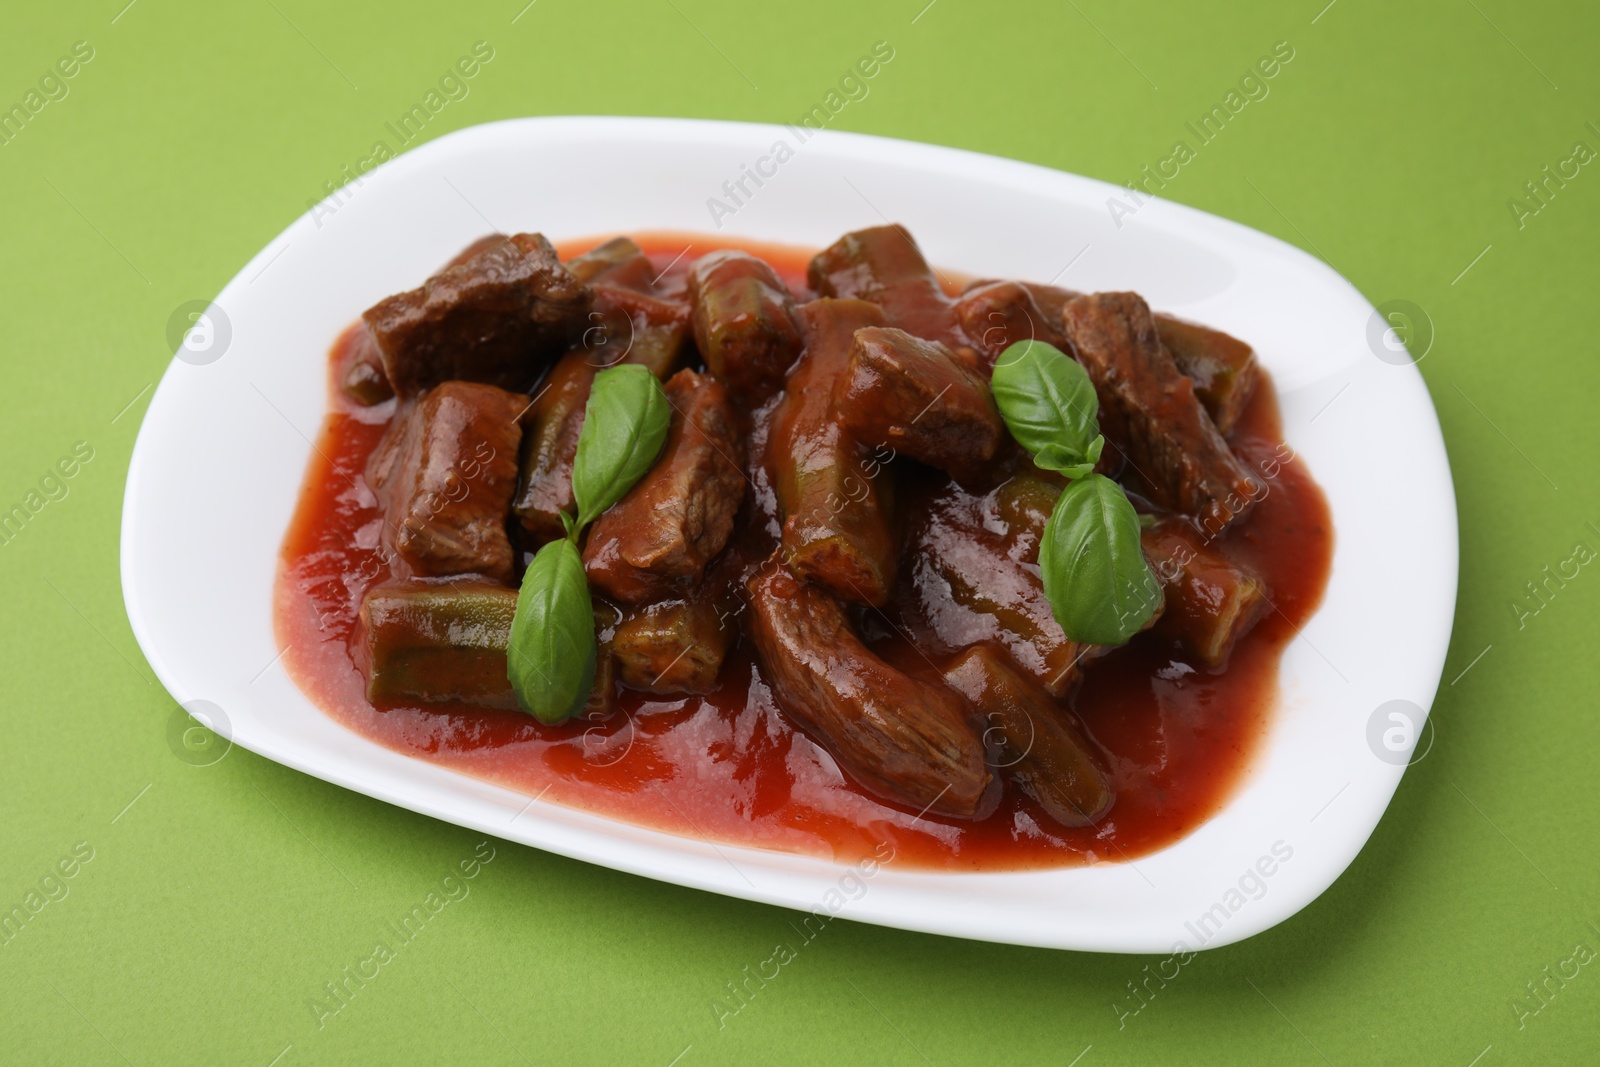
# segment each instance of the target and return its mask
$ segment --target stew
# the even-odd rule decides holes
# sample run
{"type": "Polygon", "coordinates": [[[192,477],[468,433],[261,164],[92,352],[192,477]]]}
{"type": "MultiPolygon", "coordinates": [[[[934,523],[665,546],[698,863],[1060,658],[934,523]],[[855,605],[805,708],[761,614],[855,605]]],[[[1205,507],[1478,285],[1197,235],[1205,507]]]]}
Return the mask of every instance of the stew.
{"type": "Polygon", "coordinates": [[[949,870],[1008,870],[1135,859],[1182,838],[1226,802],[1270,727],[1280,655],[1321,600],[1334,536],[1321,492],[1282,437],[1272,384],[1247,342],[1152,310],[1134,293],[1083,294],[1025,281],[955,279],[930,267],[906,230],[889,225],[850,233],[820,253],[715,237],[659,233],[554,244],[533,233],[478,240],[417,289],[380,301],[339,337],[329,357],[330,405],[281,554],[275,620],[290,677],[339,723],[388,747],[557,803],[685,836],[855,861],[888,842],[902,865],[949,870]],[[996,364],[1027,339],[1069,354],[1092,381],[1105,445],[1094,468],[1118,484],[1140,516],[1139,546],[1160,587],[1145,630],[1114,649],[1068,638],[1041,581],[1040,547],[1069,478],[1036,463],[1012,435],[989,385],[996,364]],[[595,686],[580,714],[552,726],[521,710],[506,669],[521,574],[540,545],[565,536],[574,511],[573,464],[596,376],[621,364],[649,370],[672,407],[664,445],[644,476],[580,536],[594,618],[595,686]]]}

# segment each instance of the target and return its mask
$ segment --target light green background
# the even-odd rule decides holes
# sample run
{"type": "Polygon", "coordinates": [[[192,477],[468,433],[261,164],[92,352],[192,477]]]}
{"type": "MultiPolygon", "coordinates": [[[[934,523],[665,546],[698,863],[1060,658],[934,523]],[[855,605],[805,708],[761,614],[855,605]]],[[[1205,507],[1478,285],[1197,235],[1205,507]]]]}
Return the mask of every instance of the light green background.
{"type": "Polygon", "coordinates": [[[689,0],[578,4],[577,0],[496,3],[344,5],[280,0],[218,4],[10,4],[0,19],[0,104],[10,105],[79,39],[95,56],[0,154],[0,505],[18,502],[81,440],[95,456],[0,554],[0,639],[6,675],[0,802],[0,910],[12,908],[79,841],[94,857],[0,954],[0,1060],[113,1063],[589,1062],[693,1065],[731,1062],[1438,1063],[1593,1062],[1600,1039],[1600,965],[1589,964],[1521,1025],[1510,1003],[1583,944],[1598,951],[1595,648],[1600,579],[1585,568],[1521,626],[1511,604],[1580,540],[1598,548],[1595,321],[1600,168],[1590,163],[1520,228],[1506,202],[1580,140],[1600,149],[1596,11],[1591,5],[1472,0],[1400,5],[1320,0],[1197,11],[1193,5],[814,2],[782,5],[689,0]],[[138,652],[122,610],[117,557],[122,480],[150,386],[170,359],[165,323],[179,303],[213,294],[478,39],[496,57],[426,132],[533,114],[616,113],[794,121],[879,39],[897,55],[836,126],[975,149],[1123,182],[1154,161],[1276,41],[1289,40],[1295,60],[1166,190],[1173,198],[1265,230],[1324,256],[1376,303],[1405,298],[1427,310],[1437,337],[1421,368],[1439,410],[1456,477],[1462,528],[1461,598],[1429,755],[1408,772],[1389,812],[1350,871],[1302,914],[1246,943],[1201,955],[1120,1030],[1113,1005],[1153,959],[1025,950],[835,923],[720,1031],[709,1004],[791,932],[790,913],[630,877],[505,843],[471,886],[320,1030],[307,1003],[473,849],[482,836],[383,805],[235,750],[213,766],[187,766],[168,747],[172,705],[138,652]]]}

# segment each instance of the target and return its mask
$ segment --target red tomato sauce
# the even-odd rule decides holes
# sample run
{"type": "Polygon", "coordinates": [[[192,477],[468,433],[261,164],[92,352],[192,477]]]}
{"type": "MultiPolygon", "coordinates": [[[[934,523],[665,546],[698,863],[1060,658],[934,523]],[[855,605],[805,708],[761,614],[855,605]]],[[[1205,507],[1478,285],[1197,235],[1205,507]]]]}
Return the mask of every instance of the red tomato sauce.
{"type": "MultiPolygon", "coordinates": [[[[1316,608],[1327,580],[1334,536],[1321,490],[1282,439],[1276,396],[1266,374],[1230,442],[1239,459],[1262,474],[1269,489],[1251,513],[1217,540],[1230,557],[1253,568],[1270,589],[1272,605],[1218,674],[1189,666],[1172,646],[1147,634],[1089,665],[1069,704],[1107,755],[1116,801],[1108,816],[1091,828],[1061,827],[1009,782],[993,814],[972,823],[915,813],[880,801],[848,780],[827,752],[784,718],[744,643],[729,653],[717,691],[669,700],[624,689],[620,713],[604,723],[575,722],[551,727],[523,714],[448,704],[376,709],[365,698],[365,679],[354,654],[358,610],[366,589],[387,577],[379,543],[382,512],[362,473],[393,412],[394,401],[363,409],[336,387],[363,332],[358,322],[335,343],[328,362],[330,403],[283,546],[275,592],[275,626],[286,669],[303,692],[343,726],[392,749],[562,805],[684,836],[854,862],[887,841],[900,867],[1000,871],[1136,859],[1171,844],[1207,820],[1234,792],[1271,726],[1280,654],[1316,608]]],[[[670,286],[695,257],[720,247],[739,247],[768,260],[801,299],[811,298],[804,273],[812,251],[696,235],[634,234],[670,286]]],[[[600,243],[591,238],[559,247],[564,260],[600,243]]]]}

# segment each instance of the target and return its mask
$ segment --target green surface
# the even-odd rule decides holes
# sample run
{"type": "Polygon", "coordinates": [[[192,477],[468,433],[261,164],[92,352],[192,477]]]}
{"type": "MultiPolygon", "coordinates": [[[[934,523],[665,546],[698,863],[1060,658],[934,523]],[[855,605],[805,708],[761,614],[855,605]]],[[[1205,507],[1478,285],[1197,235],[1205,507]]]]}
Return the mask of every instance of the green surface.
{"type": "Polygon", "coordinates": [[[1397,6],[1350,0],[1241,5],[1228,12],[1090,1],[1010,7],[959,0],[783,5],[684,0],[602,5],[550,0],[450,5],[398,2],[358,11],[300,0],[250,0],[236,7],[108,0],[10,6],[0,38],[0,105],[16,101],[80,39],[94,56],[0,153],[0,299],[5,326],[0,412],[0,504],[24,503],[61,458],[92,453],[0,550],[6,768],[0,776],[0,909],[22,906],[58,861],[93,852],[0,950],[0,1060],[90,1063],[669,1062],[1411,1063],[1591,1062],[1600,1043],[1600,966],[1559,983],[1545,977],[1600,948],[1594,644],[1600,581],[1584,566],[1535,613],[1525,585],[1600,540],[1593,326],[1600,171],[1591,163],[1519,220],[1507,203],[1581,141],[1600,149],[1599,16],[1592,6],[1474,0],[1397,6]],[[1421,367],[1439,410],[1456,475],[1462,527],[1462,593],[1430,754],[1409,771],[1385,820],[1347,874],[1301,915],[1247,942],[1194,957],[1136,1016],[1115,1009],[1156,959],[1026,950],[834,923],[719,1030],[711,1005],[792,934],[790,913],[625,876],[500,841],[464,888],[322,1024],[307,1003],[367,957],[388,928],[472,856],[483,836],[395,809],[234,750],[208,767],[183,762],[168,741],[174,706],[141,658],[122,611],[117,559],[122,480],[149,389],[170,358],[166,321],[181,302],[211,296],[479,39],[495,56],[424,135],[509,116],[570,113],[663,114],[793,122],[881,39],[896,55],[834,126],[993,152],[1121,182],[1153,163],[1278,40],[1291,43],[1293,62],[1167,185],[1168,196],[1279,235],[1328,259],[1374,301],[1408,299],[1426,309],[1437,338],[1421,367]]]}

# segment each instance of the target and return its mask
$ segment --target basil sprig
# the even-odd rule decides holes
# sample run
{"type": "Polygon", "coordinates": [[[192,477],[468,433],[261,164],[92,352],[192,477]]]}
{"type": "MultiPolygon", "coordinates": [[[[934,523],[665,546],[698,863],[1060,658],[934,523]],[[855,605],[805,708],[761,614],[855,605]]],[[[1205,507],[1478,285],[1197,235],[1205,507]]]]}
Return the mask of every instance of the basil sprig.
{"type": "Polygon", "coordinates": [[[1144,628],[1162,600],[1161,588],[1142,551],[1140,518],[1118,484],[1093,471],[1105,444],[1097,423],[1098,403],[1092,381],[1079,363],[1049,344],[1030,339],[1007,347],[994,368],[991,386],[995,401],[1014,438],[1033,455],[1036,465],[1062,473],[1071,481],[1056,502],[1042,536],[1038,560],[1045,592],[1054,616],[1069,639],[1086,644],[1120,645],[1144,628]]]}
{"type": "Polygon", "coordinates": [[[561,513],[568,535],[542,546],[524,574],[510,631],[507,662],[508,676],[521,707],[549,725],[577,715],[589,698],[596,674],[596,645],[592,601],[578,545],[583,530],[604,511],[623,497],[657,460],[670,425],[670,406],[658,379],[642,365],[622,365],[599,371],[593,382],[573,465],[572,482],[578,517],[561,513]]]}
{"type": "Polygon", "coordinates": [[[1091,473],[1105,445],[1097,424],[1098,400],[1092,383],[1080,364],[1051,345],[1031,339],[1015,343],[1003,351],[993,371],[990,389],[1014,439],[1031,453],[1037,466],[1077,479],[1091,473]]]}

